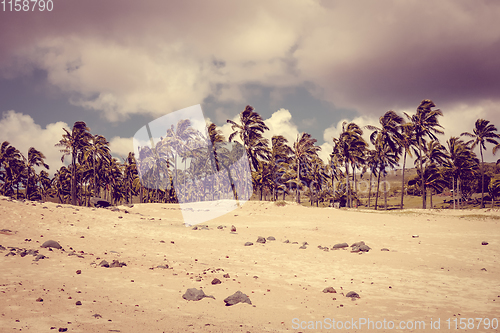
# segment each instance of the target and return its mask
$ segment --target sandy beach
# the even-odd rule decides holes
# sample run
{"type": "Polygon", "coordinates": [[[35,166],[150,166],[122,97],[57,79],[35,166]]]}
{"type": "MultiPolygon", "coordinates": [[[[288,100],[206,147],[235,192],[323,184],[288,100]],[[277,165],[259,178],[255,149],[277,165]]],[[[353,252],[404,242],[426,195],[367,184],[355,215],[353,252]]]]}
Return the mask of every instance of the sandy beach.
{"type": "Polygon", "coordinates": [[[179,206],[174,204],[137,204],[106,209],[13,200],[0,197],[0,332],[7,332],[129,332],[314,332],[339,331],[349,332],[436,331],[438,319],[442,332],[452,331],[464,321],[468,326],[463,331],[494,332],[500,316],[500,284],[498,263],[500,259],[500,212],[491,210],[436,210],[372,211],[303,207],[293,203],[280,207],[271,202],[248,202],[238,209],[206,223],[209,229],[185,227],[179,206]],[[214,297],[192,302],[181,297],[189,288],[201,289],[214,297]],[[241,303],[226,307],[224,299],[238,291],[247,295],[253,304],[241,303]],[[352,253],[350,245],[363,240],[372,250],[352,253]],[[123,262],[127,266],[107,268],[99,266],[102,260],[123,262]],[[48,240],[57,241],[63,249],[40,248],[48,240]],[[256,242],[259,236],[276,238],[263,244],[256,242]],[[333,245],[346,242],[350,247],[333,250],[333,245]],[[349,291],[357,292],[359,298],[345,297],[349,291]],[[363,319],[374,322],[373,327],[362,325],[363,319]],[[470,322],[468,318],[484,318],[482,322],[470,322]],[[322,292],[331,286],[336,293],[322,292]],[[484,326],[486,318],[491,323],[489,330],[484,326]],[[398,328],[402,321],[406,325],[404,330],[398,328]],[[211,284],[216,277],[221,284],[211,284]],[[41,254],[47,258],[35,260],[41,254]]]}

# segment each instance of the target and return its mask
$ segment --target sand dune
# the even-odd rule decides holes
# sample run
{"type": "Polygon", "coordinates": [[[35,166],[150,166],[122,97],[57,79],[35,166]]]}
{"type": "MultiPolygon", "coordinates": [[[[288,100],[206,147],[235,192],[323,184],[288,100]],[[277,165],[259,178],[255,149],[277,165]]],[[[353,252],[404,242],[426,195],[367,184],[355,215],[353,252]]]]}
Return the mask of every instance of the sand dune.
{"type": "MultiPolygon", "coordinates": [[[[22,202],[0,197],[0,244],[6,249],[0,252],[0,331],[47,332],[66,328],[68,332],[300,332],[333,331],[327,326],[333,322],[357,322],[358,328],[336,329],[347,332],[372,332],[367,326],[359,327],[361,317],[373,322],[394,321],[396,328],[374,329],[379,332],[396,331],[400,322],[424,321],[425,328],[405,331],[430,331],[430,322],[440,319],[440,331],[449,331],[464,318],[500,319],[500,247],[500,213],[490,210],[432,211],[412,210],[384,212],[302,207],[292,203],[281,208],[269,202],[249,202],[228,214],[207,222],[208,230],[186,229],[178,204],[135,204],[132,208],[121,206],[118,211],[44,203],[22,202]],[[372,249],[365,253],[351,253],[350,248],[331,250],[334,244],[346,242],[350,245],[362,240],[372,249]],[[241,303],[225,307],[224,299],[238,290],[249,296],[252,304],[241,303]],[[214,297],[192,302],[181,298],[188,288],[197,288],[214,297]],[[127,266],[112,268],[99,267],[101,260],[125,262],[127,266]],[[36,261],[32,254],[21,256],[23,249],[36,250],[48,258],[36,261]],[[62,250],[39,247],[47,240],[55,240],[62,246],[62,250]],[[263,244],[255,242],[259,236],[276,238],[263,244]],[[360,298],[345,297],[350,290],[358,293],[360,298]],[[333,287],[337,293],[323,293],[326,287],[333,287]],[[220,279],[222,283],[211,285],[214,278],[220,279]],[[252,242],[253,246],[244,246],[245,242],[252,242]],[[306,241],[306,249],[298,249],[306,241]],[[231,233],[231,224],[237,228],[231,233]]],[[[493,328],[487,329],[476,320],[472,331],[493,332],[493,328]]]]}

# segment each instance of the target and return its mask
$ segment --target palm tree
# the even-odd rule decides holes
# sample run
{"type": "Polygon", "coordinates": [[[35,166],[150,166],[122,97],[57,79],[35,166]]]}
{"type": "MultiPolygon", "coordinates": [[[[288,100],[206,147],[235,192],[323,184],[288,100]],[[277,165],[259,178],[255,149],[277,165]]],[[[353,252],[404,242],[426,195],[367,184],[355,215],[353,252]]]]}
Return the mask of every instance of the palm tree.
{"type": "Polygon", "coordinates": [[[91,161],[92,175],[93,192],[94,196],[99,196],[98,184],[95,177],[102,178],[102,175],[97,175],[102,173],[103,166],[109,163],[111,159],[111,155],[109,147],[109,143],[104,136],[100,135],[89,135],[88,139],[88,144],[83,147],[83,159],[86,161],[91,161]],[[96,174],[96,164],[100,166],[99,170],[96,174]]]}
{"type": "Polygon", "coordinates": [[[2,190],[3,195],[12,195],[12,186],[16,177],[15,172],[17,164],[22,157],[21,153],[13,146],[8,142],[4,141],[0,147],[0,169],[1,176],[4,182],[2,190]]]}
{"type": "Polygon", "coordinates": [[[481,208],[484,208],[484,173],[483,166],[484,162],[483,157],[483,149],[486,149],[485,143],[488,142],[496,145],[500,144],[496,139],[500,138],[500,136],[494,132],[497,131],[496,127],[487,120],[481,119],[477,119],[472,133],[465,132],[460,135],[474,138],[468,142],[472,143],[471,149],[474,149],[478,144],[480,149],[481,161],[480,169],[481,175],[481,208]]]}
{"type": "Polygon", "coordinates": [[[63,162],[66,155],[71,155],[71,162],[70,166],[71,174],[71,204],[76,206],[77,202],[77,160],[81,155],[90,137],[89,129],[84,121],[76,121],[74,124],[71,132],[64,128],[65,134],[63,134],[63,138],[54,146],[63,147],[59,152],[63,153],[61,160],[63,162]]]}
{"type": "Polygon", "coordinates": [[[343,166],[344,165],[346,173],[347,197],[347,206],[351,208],[351,200],[349,178],[349,163],[353,164],[364,155],[367,145],[365,141],[362,137],[363,131],[357,124],[350,122],[352,123],[343,122],[342,127],[342,131],[338,139],[333,137],[334,146],[333,149],[333,153],[343,166]]]}
{"type": "Polygon", "coordinates": [[[277,200],[277,193],[280,181],[281,176],[283,172],[279,170],[290,162],[290,155],[293,153],[291,148],[287,144],[288,140],[281,135],[276,135],[272,137],[272,147],[269,158],[269,164],[271,180],[272,192],[272,196],[273,200],[277,200]]]}
{"type": "Polygon", "coordinates": [[[411,148],[416,149],[416,144],[417,142],[415,137],[415,133],[412,127],[412,122],[408,123],[405,123],[400,126],[400,132],[401,136],[398,142],[404,151],[402,171],[401,199],[400,209],[404,208],[405,183],[405,178],[406,158],[408,154],[412,158],[413,156],[411,152],[411,148]]]}
{"type": "MultiPolygon", "coordinates": [[[[379,119],[381,126],[380,128],[372,125],[367,125],[366,128],[373,131],[370,137],[370,142],[374,145],[378,155],[379,162],[384,165],[384,175],[385,173],[385,167],[391,159],[386,155],[392,155],[395,163],[397,163],[402,149],[401,145],[398,144],[402,142],[403,138],[400,132],[400,127],[404,122],[403,118],[393,111],[389,110],[381,117],[379,119]]],[[[375,210],[377,209],[379,184],[380,180],[380,172],[379,172],[375,210]]],[[[384,191],[384,192],[386,196],[386,191],[384,191]]]]}
{"type": "Polygon", "coordinates": [[[297,203],[300,203],[300,196],[299,189],[301,181],[301,165],[308,166],[314,157],[317,157],[317,152],[322,148],[314,145],[317,141],[316,139],[312,138],[310,134],[303,132],[299,135],[297,135],[297,139],[293,146],[292,151],[293,157],[297,168],[295,185],[296,183],[296,189],[297,203]]]}
{"type": "MultiPolygon", "coordinates": [[[[437,140],[436,134],[443,134],[444,132],[439,129],[443,127],[439,124],[438,117],[443,115],[439,109],[432,109],[436,105],[430,100],[426,99],[421,102],[417,109],[415,114],[411,116],[405,113],[406,117],[411,121],[412,125],[411,125],[415,135],[416,144],[419,151],[419,156],[423,157],[423,151],[425,148],[425,136],[433,140],[437,140]]],[[[423,160],[417,160],[419,164],[421,179],[420,183],[422,196],[422,208],[426,209],[425,186],[423,167],[423,160]]]]}
{"type": "Polygon", "coordinates": [[[231,127],[234,132],[229,136],[229,142],[232,142],[233,138],[238,134],[242,144],[245,146],[248,157],[255,172],[259,167],[259,158],[263,160],[268,160],[269,149],[268,146],[268,139],[263,138],[262,134],[264,131],[269,129],[265,124],[262,118],[258,113],[253,110],[255,109],[248,104],[243,112],[240,113],[240,119],[241,125],[231,120],[226,121],[232,125],[231,127]]]}
{"type": "Polygon", "coordinates": [[[49,166],[44,162],[45,158],[46,158],[44,154],[33,147],[30,147],[28,151],[28,157],[25,159],[25,163],[27,171],[27,175],[26,198],[30,199],[31,195],[31,191],[30,182],[32,177],[36,177],[36,172],[33,167],[43,167],[48,170],[49,166]]]}
{"type": "MultiPolygon", "coordinates": [[[[436,166],[449,167],[449,156],[444,146],[436,140],[431,140],[427,145],[424,151],[425,155],[423,157],[424,167],[425,169],[429,168],[429,172],[423,174],[427,174],[426,185],[429,184],[431,188],[431,210],[432,208],[432,200],[433,190],[441,190],[444,185],[444,179],[441,172],[436,166]]],[[[425,198],[427,193],[423,193],[425,198]]]]}
{"type": "Polygon", "coordinates": [[[447,142],[449,160],[449,164],[446,168],[451,175],[453,194],[453,208],[455,209],[457,188],[461,178],[468,175],[472,175],[476,172],[479,162],[475,154],[472,150],[469,144],[456,137],[451,137],[447,142]]]}

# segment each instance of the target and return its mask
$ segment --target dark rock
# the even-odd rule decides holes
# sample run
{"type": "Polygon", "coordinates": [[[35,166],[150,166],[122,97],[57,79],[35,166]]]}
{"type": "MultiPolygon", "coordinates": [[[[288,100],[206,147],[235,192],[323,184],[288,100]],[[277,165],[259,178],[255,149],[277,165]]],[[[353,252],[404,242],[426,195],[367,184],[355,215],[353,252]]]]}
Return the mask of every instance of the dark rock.
{"type": "Polygon", "coordinates": [[[3,251],[7,249],[1,245],[0,246],[0,251],[3,251]]]}
{"type": "Polygon", "coordinates": [[[212,296],[208,295],[206,295],[202,289],[198,290],[195,288],[188,288],[186,292],[182,297],[187,300],[190,301],[198,301],[206,297],[216,299],[212,296]]]}
{"type": "Polygon", "coordinates": [[[198,229],[203,230],[209,230],[208,226],[206,225],[202,226],[198,229]]]}
{"type": "Polygon", "coordinates": [[[109,265],[110,268],[119,267],[127,266],[126,263],[122,262],[120,262],[117,260],[113,260],[112,264],[109,265]]]}
{"type": "Polygon", "coordinates": [[[309,245],[306,241],[302,243],[304,246],[309,245]]]}
{"type": "Polygon", "coordinates": [[[166,269],[170,268],[169,267],[168,265],[158,265],[157,268],[166,269]]]}
{"type": "Polygon", "coordinates": [[[109,268],[109,264],[106,260],[102,260],[99,264],[100,267],[105,267],[109,268]]]}
{"type": "Polygon", "coordinates": [[[217,284],[221,284],[221,280],[217,279],[219,278],[214,278],[211,283],[213,285],[217,284]]]}
{"type": "Polygon", "coordinates": [[[59,249],[63,248],[61,246],[58,242],[51,240],[49,240],[45,242],[40,246],[43,248],[54,248],[59,249]]]}
{"type": "Polygon", "coordinates": [[[230,278],[230,275],[227,273],[222,276],[225,278],[230,278]]]}
{"type": "Polygon", "coordinates": [[[360,251],[365,252],[367,252],[372,249],[368,246],[366,245],[362,245],[359,247],[360,251]]]}
{"type": "Polygon", "coordinates": [[[34,260],[36,261],[47,258],[47,257],[42,254],[38,254],[35,258],[34,260]]]}
{"type": "Polygon", "coordinates": [[[271,241],[275,241],[276,240],[275,237],[271,236],[267,237],[267,240],[271,241]]]}
{"type": "Polygon", "coordinates": [[[191,229],[194,230],[198,230],[198,226],[195,226],[191,229]]]}
{"type": "Polygon", "coordinates": [[[77,270],[76,273],[77,274],[81,274],[81,270],[77,270]]]}
{"type": "Polygon", "coordinates": [[[292,242],[292,244],[298,244],[298,242],[292,242]]]}
{"type": "Polygon", "coordinates": [[[332,250],[334,249],[338,249],[342,248],[349,247],[347,243],[337,243],[339,244],[335,244],[332,248],[332,250]]]}
{"type": "Polygon", "coordinates": [[[82,305],[81,301],[77,301],[76,304],[77,306],[82,305]]]}
{"type": "Polygon", "coordinates": [[[481,271],[487,271],[486,268],[482,268],[481,271]]]}
{"type": "Polygon", "coordinates": [[[332,287],[328,287],[324,289],[323,292],[324,293],[336,293],[336,290],[332,287]]]}
{"type": "Polygon", "coordinates": [[[233,224],[231,227],[231,232],[236,232],[236,228],[233,224]]]}
{"type": "Polygon", "coordinates": [[[247,295],[242,293],[241,291],[238,291],[232,295],[228,296],[224,301],[226,304],[226,306],[231,306],[241,302],[242,303],[247,303],[251,305],[252,304],[251,301],[247,295]]]}
{"type": "Polygon", "coordinates": [[[284,243],[290,243],[290,241],[288,239],[283,242],[284,243]]]}
{"type": "Polygon", "coordinates": [[[302,245],[302,246],[298,248],[300,249],[306,249],[307,248],[306,245],[302,245]]]}
{"type": "Polygon", "coordinates": [[[60,205],[57,205],[56,208],[62,208],[64,206],[60,205]]]}
{"type": "Polygon", "coordinates": [[[391,251],[387,248],[382,248],[381,251],[391,251]]]}
{"type": "Polygon", "coordinates": [[[67,332],[68,329],[66,328],[60,328],[59,327],[58,332],[67,332]]]}
{"type": "Polygon", "coordinates": [[[36,299],[36,302],[43,302],[43,299],[40,297],[36,299]]]}
{"type": "Polygon", "coordinates": [[[217,229],[221,229],[221,230],[225,227],[223,225],[219,225],[217,228],[217,229]]]}
{"type": "Polygon", "coordinates": [[[355,293],[357,292],[351,291],[347,293],[346,296],[346,297],[355,298],[360,298],[359,294],[355,293]]]}
{"type": "Polygon", "coordinates": [[[266,243],[266,239],[264,237],[258,236],[258,238],[256,242],[259,243],[266,243]]]}
{"type": "Polygon", "coordinates": [[[484,241],[482,241],[482,245],[488,245],[488,242],[484,241]]]}
{"type": "Polygon", "coordinates": [[[247,242],[243,245],[246,246],[251,246],[254,244],[251,242],[247,242]]]}
{"type": "Polygon", "coordinates": [[[360,247],[361,245],[365,245],[365,242],[364,241],[360,241],[360,242],[353,243],[350,247],[360,247]]]}

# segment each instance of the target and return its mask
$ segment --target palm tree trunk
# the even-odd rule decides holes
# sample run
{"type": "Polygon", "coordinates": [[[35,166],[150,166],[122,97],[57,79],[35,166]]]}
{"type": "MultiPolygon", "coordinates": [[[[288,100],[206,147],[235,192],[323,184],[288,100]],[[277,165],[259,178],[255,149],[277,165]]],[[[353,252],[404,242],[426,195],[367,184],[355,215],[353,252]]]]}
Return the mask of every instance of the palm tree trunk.
{"type": "Polygon", "coordinates": [[[369,188],[368,199],[368,206],[370,209],[371,205],[371,194],[372,184],[372,180],[373,172],[370,172],[369,188]]]}
{"type": "Polygon", "coordinates": [[[375,205],[375,210],[377,210],[378,206],[379,187],[380,183],[381,170],[379,170],[377,184],[376,198],[375,205]]]}
{"type": "Polygon", "coordinates": [[[419,145],[420,155],[420,162],[421,180],[421,185],[422,203],[422,209],[426,209],[426,204],[425,185],[423,164],[423,160],[422,149],[421,144],[419,145]]]}
{"type": "Polygon", "coordinates": [[[455,196],[455,179],[453,175],[452,180],[453,196],[453,207],[454,211],[456,209],[455,196]]]}
{"type": "Polygon", "coordinates": [[[347,201],[346,206],[350,208],[350,187],[348,166],[349,166],[349,161],[347,161],[346,164],[346,176],[347,194],[347,201]]]}
{"type": "Polygon", "coordinates": [[[300,195],[299,191],[300,173],[300,161],[298,161],[297,164],[297,176],[296,189],[297,203],[301,204],[300,203],[300,195]]]}
{"type": "Polygon", "coordinates": [[[356,175],[355,171],[356,169],[356,165],[354,164],[352,165],[353,175],[354,190],[353,194],[354,193],[356,196],[357,192],[356,175]]]}
{"type": "Polygon", "coordinates": [[[76,205],[76,153],[73,148],[72,156],[71,173],[71,203],[72,205],[76,205]]]}
{"type": "Polygon", "coordinates": [[[433,188],[430,188],[430,209],[433,209],[433,188]]]}
{"type": "Polygon", "coordinates": [[[481,162],[481,208],[484,208],[484,169],[484,165],[482,149],[481,144],[480,144],[481,162]]]}
{"type": "Polygon", "coordinates": [[[405,149],[403,162],[402,177],[401,195],[401,200],[400,209],[403,209],[404,205],[404,193],[405,188],[404,183],[405,185],[404,179],[405,171],[406,153],[406,149],[405,149]]]}
{"type": "Polygon", "coordinates": [[[387,210],[387,185],[386,176],[384,173],[384,210],[387,210]]]}

